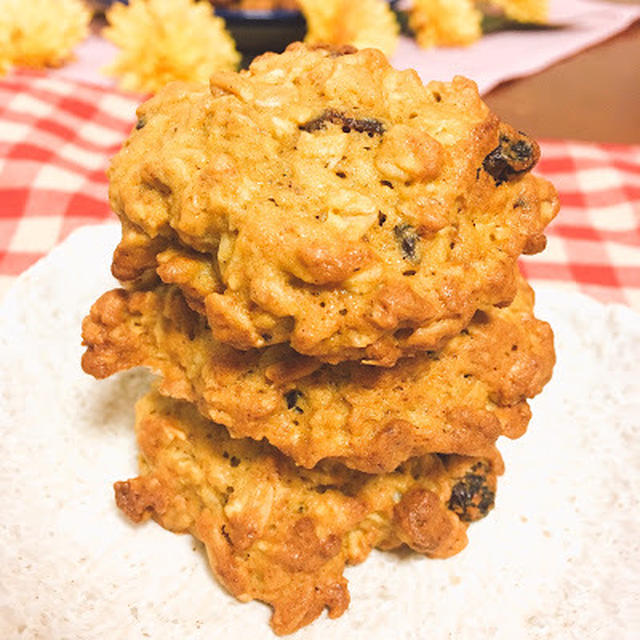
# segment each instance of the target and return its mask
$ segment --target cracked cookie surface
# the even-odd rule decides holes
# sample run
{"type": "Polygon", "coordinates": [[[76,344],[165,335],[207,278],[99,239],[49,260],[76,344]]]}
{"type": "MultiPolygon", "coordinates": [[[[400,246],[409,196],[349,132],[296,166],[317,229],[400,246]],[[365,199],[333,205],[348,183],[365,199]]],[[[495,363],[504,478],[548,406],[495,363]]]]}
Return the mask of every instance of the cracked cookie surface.
{"type": "Polygon", "coordinates": [[[517,438],[525,432],[531,414],[526,399],[535,396],[550,378],[554,362],[553,339],[549,325],[533,317],[533,292],[522,280],[517,297],[508,308],[479,311],[466,330],[448,342],[445,349],[400,360],[394,368],[375,367],[354,362],[331,365],[297,354],[285,345],[241,352],[213,339],[203,317],[189,308],[179,290],[162,285],[151,291],[130,292],[121,289],[108,292],[97,301],[83,324],[83,339],[87,349],[82,362],[85,371],[100,378],[141,364],[161,374],[160,392],[195,403],[203,415],[227,427],[233,437],[265,438],[300,465],[310,468],[327,457],[371,474],[392,470],[409,457],[430,453],[483,455],[501,434],[517,438]]]}
{"type": "Polygon", "coordinates": [[[478,307],[509,304],[515,294],[514,263],[521,253],[534,253],[545,247],[544,228],[557,212],[557,197],[551,184],[528,173],[538,158],[537,144],[501,122],[480,99],[475,84],[463,78],[423,85],[414,71],[395,71],[378,50],[312,48],[294,43],[282,55],[267,54],[255,60],[247,71],[213,74],[209,86],[172,84],[138,109],[138,124],[115,158],[109,173],[111,206],[123,222],[123,238],[113,257],[113,274],[126,284],[157,279],[180,287],[193,309],[204,315],[215,338],[243,351],[287,342],[298,352],[333,364],[352,359],[390,368],[402,356],[439,348],[469,323],[478,307]]]}

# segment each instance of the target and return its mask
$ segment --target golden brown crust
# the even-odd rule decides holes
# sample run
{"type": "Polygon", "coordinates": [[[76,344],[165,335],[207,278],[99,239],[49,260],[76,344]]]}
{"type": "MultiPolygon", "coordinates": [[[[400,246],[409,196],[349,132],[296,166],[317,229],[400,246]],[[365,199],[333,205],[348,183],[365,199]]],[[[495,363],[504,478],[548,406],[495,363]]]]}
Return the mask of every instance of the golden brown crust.
{"type": "Polygon", "coordinates": [[[87,349],[82,362],[85,371],[100,378],[141,364],[162,374],[161,393],[194,402],[205,417],[225,425],[234,437],[264,438],[308,469],[324,458],[337,458],[349,467],[373,473],[389,471],[408,458],[432,452],[482,456],[501,434],[516,438],[524,433],[530,414],[525,400],[539,393],[550,377],[554,361],[552,333],[548,325],[532,316],[533,294],[522,280],[515,302],[505,309],[492,308],[476,314],[468,329],[448,342],[444,349],[401,360],[391,370],[348,362],[333,366],[298,354],[284,345],[242,352],[214,340],[201,316],[190,309],[177,289],[163,285],[151,291],[112,291],[99,298],[83,325],[83,338],[87,349]]]}
{"type": "Polygon", "coordinates": [[[204,420],[190,404],[171,400],[152,392],[139,401],[136,412],[136,430],[141,453],[140,476],[114,485],[118,506],[136,522],[152,517],[172,532],[189,532],[204,542],[212,568],[221,583],[239,600],[260,599],[274,608],[271,624],[276,633],[289,633],[311,622],[327,607],[332,618],[341,615],[349,604],[348,584],[342,575],[345,565],[362,562],[373,547],[394,548],[404,543],[419,552],[437,558],[459,552],[466,543],[466,524],[446,506],[467,471],[482,463],[485,483],[495,486],[495,472],[487,459],[455,457],[455,464],[431,454],[406,463],[393,473],[377,476],[349,470],[340,465],[326,463],[313,470],[301,470],[267,443],[231,439],[224,428],[204,420]]]}
{"type": "Polygon", "coordinates": [[[123,239],[114,257],[113,271],[121,280],[134,281],[154,270],[164,282],[180,286],[194,310],[205,315],[215,339],[244,350],[288,342],[297,351],[333,364],[354,359],[390,368],[401,356],[439,348],[468,324],[476,309],[510,302],[515,293],[514,264],[521,252],[537,252],[544,244],[543,230],[557,212],[557,196],[549,183],[528,173],[539,155],[535,143],[501,122],[480,99],[475,84],[463,78],[423,86],[415,72],[394,70],[379,51],[363,50],[340,55],[329,49],[294,44],[282,55],[268,54],[257,59],[246,72],[214,74],[209,87],[171,84],[139,109],[139,124],[114,160],[110,172],[110,203],[124,224],[123,239]]]}
{"type": "Polygon", "coordinates": [[[436,557],[448,557],[460,551],[466,545],[466,537],[458,525],[459,519],[450,511],[442,509],[439,498],[435,493],[423,488],[414,488],[405,494],[394,508],[394,518],[398,532],[398,537],[403,541],[411,541],[411,545],[414,550],[436,557]],[[453,534],[457,529],[458,535],[453,534]]]}

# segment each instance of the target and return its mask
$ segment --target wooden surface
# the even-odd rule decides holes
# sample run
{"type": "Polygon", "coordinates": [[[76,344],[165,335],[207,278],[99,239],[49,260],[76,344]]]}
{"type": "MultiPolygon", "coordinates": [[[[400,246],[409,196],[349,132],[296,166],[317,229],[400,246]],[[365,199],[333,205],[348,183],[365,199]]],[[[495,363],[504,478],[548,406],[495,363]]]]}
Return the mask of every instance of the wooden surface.
{"type": "Polygon", "coordinates": [[[504,83],[485,96],[487,103],[501,118],[536,138],[557,138],[620,143],[640,143],[640,22],[636,22],[632,27],[608,41],[596,46],[533,76],[504,83]]]}

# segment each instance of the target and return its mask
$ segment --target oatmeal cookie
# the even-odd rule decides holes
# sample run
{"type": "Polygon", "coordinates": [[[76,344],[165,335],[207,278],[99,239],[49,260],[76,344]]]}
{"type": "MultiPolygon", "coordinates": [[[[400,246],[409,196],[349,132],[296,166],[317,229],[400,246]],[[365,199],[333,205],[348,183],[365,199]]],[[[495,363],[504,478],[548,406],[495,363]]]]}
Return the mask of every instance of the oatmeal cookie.
{"type": "Polygon", "coordinates": [[[155,269],[164,282],[180,285],[195,310],[205,314],[215,338],[243,350],[287,342],[297,351],[333,364],[350,359],[391,367],[399,357],[437,348],[467,325],[478,307],[509,304],[515,294],[514,263],[520,254],[540,251],[545,245],[544,228],[558,210],[557,194],[549,183],[528,173],[539,157],[537,144],[499,121],[480,99],[475,84],[459,76],[451,83],[434,82],[424,87],[414,71],[396,71],[378,50],[308,48],[298,43],[281,55],[265,54],[243,72],[213,74],[209,88],[173,83],[139,109],[139,123],[114,160],[109,173],[111,205],[123,222],[123,239],[114,257],[113,274],[123,281],[137,280],[155,269]]]}
{"type": "Polygon", "coordinates": [[[392,549],[404,544],[429,557],[449,557],[465,547],[467,523],[484,516],[492,506],[501,461],[495,449],[491,458],[440,457],[433,454],[410,460],[392,473],[378,476],[348,470],[340,465],[325,464],[311,471],[301,470],[267,443],[230,439],[225,429],[202,418],[191,405],[150,393],[137,404],[136,432],[141,452],[139,477],[115,484],[116,503],[134,522],[153,518],[170,531],[189,532],[204,543],[213,572],[219,580],[239,601],[260,600],[273,606],[272,627],[277,634],[290,633],[314,620],[327,607],[331,618],[340,616],[350,604],[344,565],[362,562],[373,548],[392,549]]]}
{"type": "Polygon", "coordinates": [[[401,360],[391,369],[350,362],[332,366],[298,354],[285,345],[241,352],[213,339],[203,317],[190,309],[179,292],[163,284],[157,290],[134,292],[116,290],[106,293],[94,305],[82,328],[86,351],[81,362],[85,371],[99,378],[139,365],[147,366],[162,375],[161,393],[195,403],[204,416],[227,427],[233,437],[265,438],[303,467],[311,468],[321,459],[332,458],[352,468],[373,473],[390,471],[409,457],[430,453],[482,455],[501,434],[516,438],[524,433],[531,414],[525,399],[537,394],[550,377],[554,359],[552,334],[548,325],[532,316],[533,292],[522,282],[519,294],[509,308],[481,310],[463,333],[449,341],[444,349],[401,360]]]}

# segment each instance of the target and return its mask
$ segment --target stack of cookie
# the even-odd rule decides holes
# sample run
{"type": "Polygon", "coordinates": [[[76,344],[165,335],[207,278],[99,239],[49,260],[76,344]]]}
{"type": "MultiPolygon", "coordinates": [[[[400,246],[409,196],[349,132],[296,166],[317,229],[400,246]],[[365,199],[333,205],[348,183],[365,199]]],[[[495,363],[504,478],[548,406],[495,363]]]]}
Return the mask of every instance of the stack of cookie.
{"type": "Polygon", "coordinates": [[[550,377],[554,359],[551,329],[533,316],[533,293],[517,272],[517,257],[544,248],[544,229],[557,212],[556,194],[549,183],[528,173],[538,158],[537,144],[498,120],[480,99],[475,84],[463,78],[423,86],[414,71],[395,71],[379,51],[306,47],[295,43],[282,54],[267,54],[255,60],[247,72],[214,74],[209,86],[172,84],[139,108],[139,122],[110,167],[111,202],[123,225],[112,268],[123,287],[102,295],[83,324],[84,370],[99,378],[142,364],[160,374],[156,388],[138,403],[136,429],[141,452],[139,477],[115,484],[117,504],[136,522],[151,517],[173,531],[188,531],[204,542],[216,577],[240,600],[259,599],[272,605],[275,632],[288,633],[314,620],[326,606],[334,617],[349,605],[343,566],[363,561],[372,548],[391,549],[404,544],[427,556],[446,557],[465,547],[467,525],[490,511],[502,462],[494,444],[499,436],[522,436],[530,416],[527,399],[539,393],[550,377]]]}

